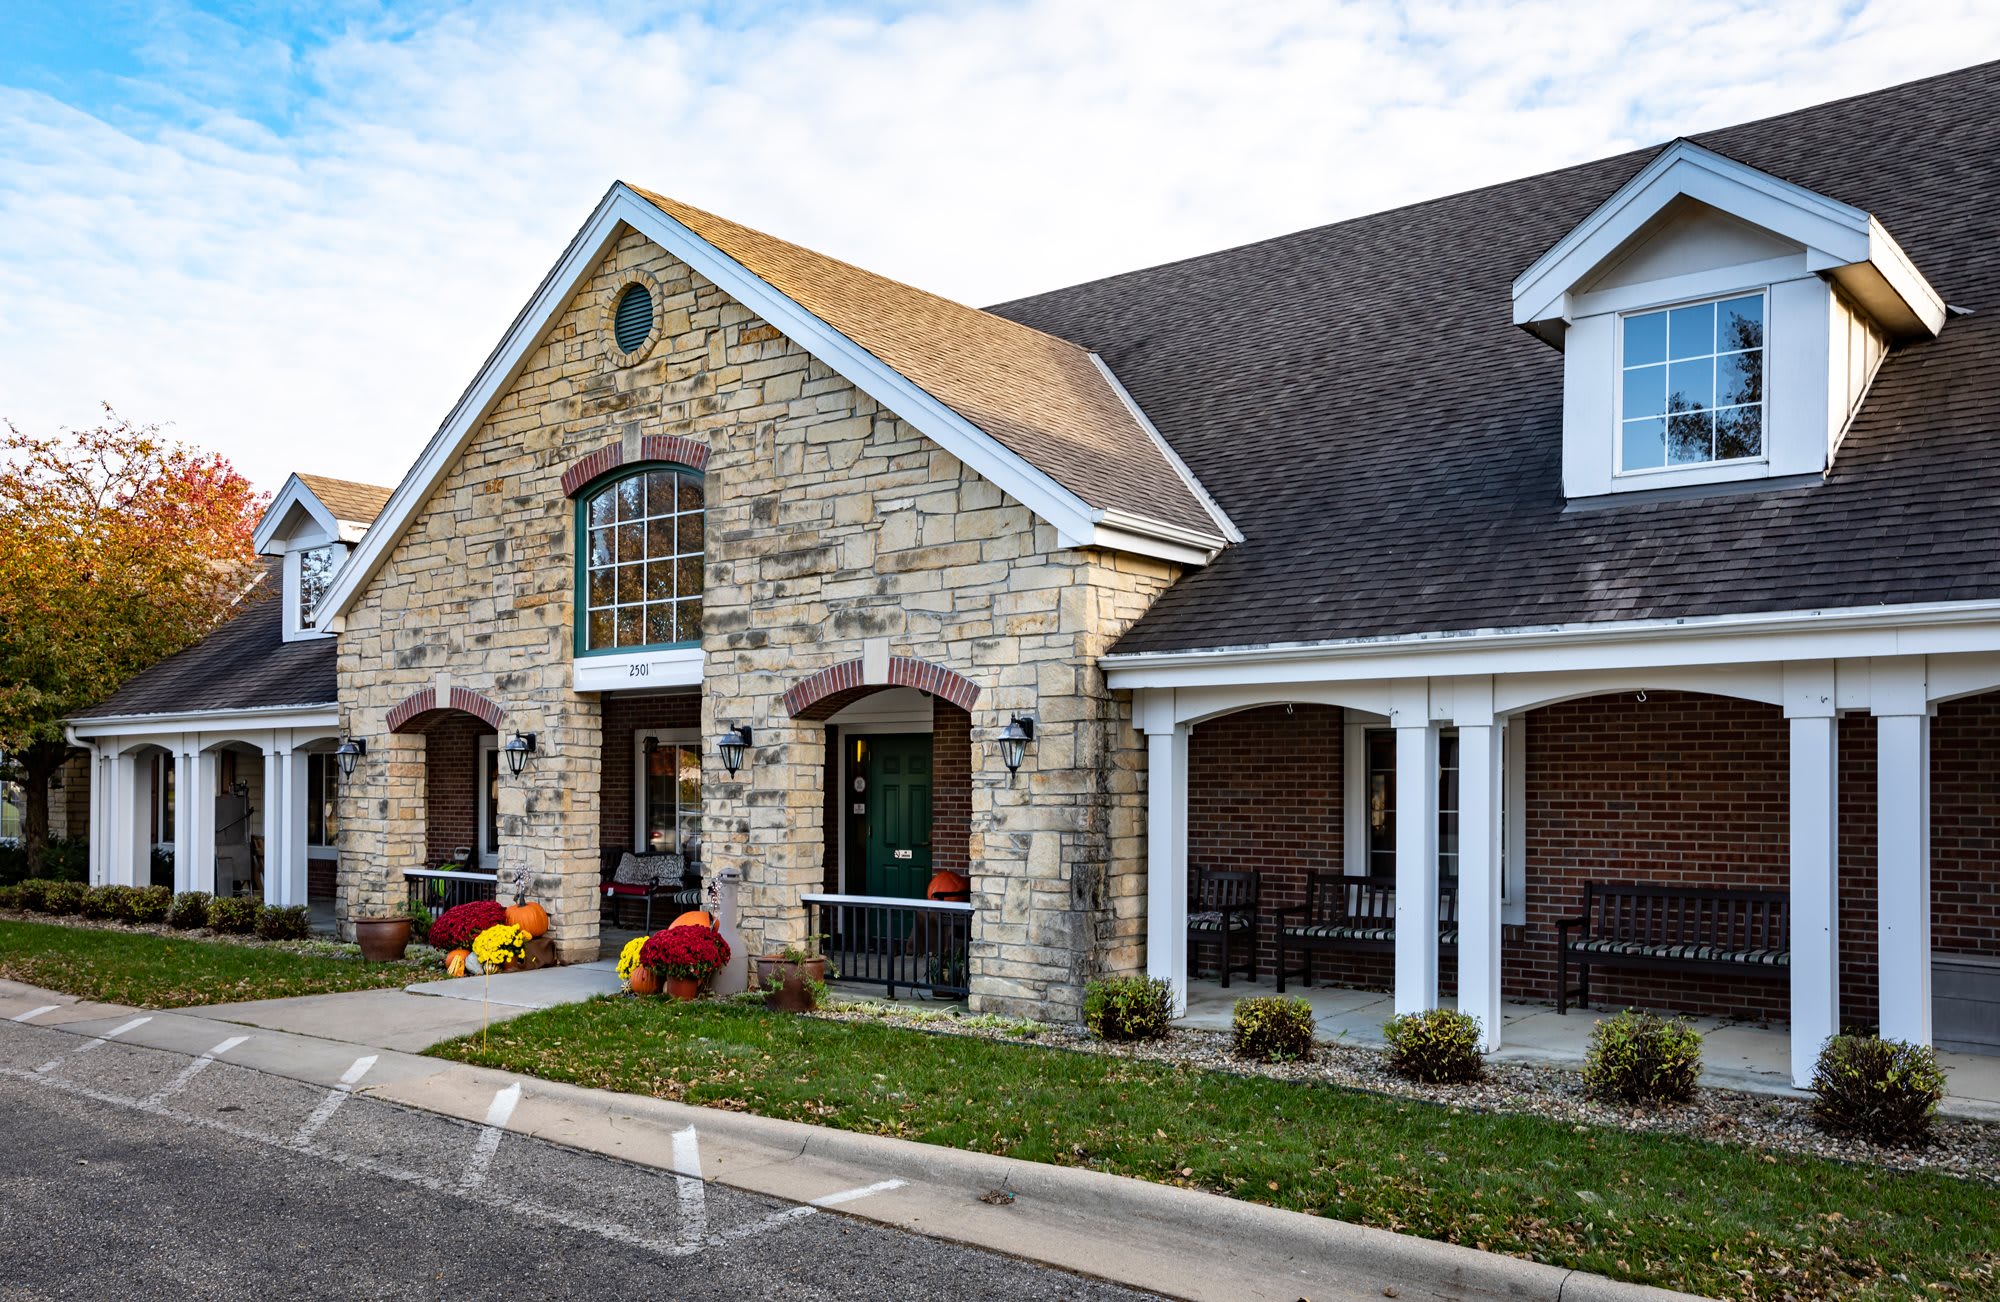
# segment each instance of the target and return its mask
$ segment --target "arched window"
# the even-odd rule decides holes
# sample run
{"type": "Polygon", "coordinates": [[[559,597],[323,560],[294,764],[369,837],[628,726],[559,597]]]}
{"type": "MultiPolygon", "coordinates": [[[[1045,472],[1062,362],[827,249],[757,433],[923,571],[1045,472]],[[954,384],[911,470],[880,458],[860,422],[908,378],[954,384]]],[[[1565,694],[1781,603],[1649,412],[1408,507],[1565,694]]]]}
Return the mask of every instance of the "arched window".
{"type": "Polygon", "coordinates": [[[628,472],[584,492],[578,503],[579,560],[578,653],[596,653],[699,644],[702,615],[705,491],[702,474],[685,468],[657,465],[628,472]]]}

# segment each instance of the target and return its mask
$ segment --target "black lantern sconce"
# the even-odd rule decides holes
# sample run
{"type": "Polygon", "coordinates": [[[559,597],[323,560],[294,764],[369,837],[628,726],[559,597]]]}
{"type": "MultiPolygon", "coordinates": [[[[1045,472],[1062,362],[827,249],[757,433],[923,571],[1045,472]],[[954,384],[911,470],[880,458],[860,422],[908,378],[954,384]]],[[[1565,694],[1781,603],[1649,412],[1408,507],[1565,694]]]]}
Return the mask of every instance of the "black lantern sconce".
{"type": "Polygon", "coordinates": [[[723,734],[717,741],[717,746],[727,773],[733,777],[739,771],[746,753],[753,743],[753,729],[748,725],[736,725],[723,734]]]}
{"type": "Polygon", "coordinates": [[[352,776],[359,761],[366,753],[366,741],[345,735],[333,753],[340,772],[344,778],[352,776]]]}
{"type": "Polygon", "coordinates": [[[525,766],[528,757],[536,752],[536,734],[523,734],[517,730],[512,737],[501,747],[510,775],[519,776],[525,766]]]}
{"type": "Polygon", "coordinates": [[[1017,772],[1024,759],[1027,748],[1035,737],[1035,722],[1033,718],[1015,715],[1000,733],[997,739],[1001,757],[1010,774],[1017,772]]]}

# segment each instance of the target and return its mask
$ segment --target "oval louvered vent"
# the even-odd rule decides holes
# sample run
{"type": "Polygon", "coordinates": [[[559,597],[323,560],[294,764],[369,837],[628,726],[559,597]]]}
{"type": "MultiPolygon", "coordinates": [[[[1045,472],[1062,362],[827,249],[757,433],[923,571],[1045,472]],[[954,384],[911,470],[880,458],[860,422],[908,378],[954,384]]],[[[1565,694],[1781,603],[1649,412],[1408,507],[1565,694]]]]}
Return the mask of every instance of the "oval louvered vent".
{"type": "Polygon", "coordinates": [[[621,296],[616,306],[613,335],[617,346],[623,352],[632,353],[644,344],[652,329],[654,316],[653,302],[649,288],[635,284],[628,287],[621,296]]]}

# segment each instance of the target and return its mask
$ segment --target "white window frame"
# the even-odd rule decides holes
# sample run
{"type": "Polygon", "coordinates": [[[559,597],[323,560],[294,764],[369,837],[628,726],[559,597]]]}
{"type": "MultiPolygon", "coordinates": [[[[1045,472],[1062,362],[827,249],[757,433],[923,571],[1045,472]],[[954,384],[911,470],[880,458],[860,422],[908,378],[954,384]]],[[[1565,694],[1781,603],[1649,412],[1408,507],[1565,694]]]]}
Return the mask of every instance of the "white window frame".
{"type": "Polygon", "coordinates": [[[331,632],[302,619],[301,605],[303,590],[301,567],[304,553],[325,549],[333,552],[333,566],[330,573],[328,592],[344,567],[352,549],[349,545],[336,539],[322,539],[315,541],[302,541],[287,546],[283,559],[284,640],[288,642],[334,636],[331,632]]]}
{"type": "MultiPolygon", "coordinates": [[[[654,738],[659,745],[691,746],[700,751],[700,729],[682,728],[665,729],[642,728],[635,731],[632,741],[633,768],[632,796],[633,852],[644,853],[650,849],[646,825],[646,811],[647,803],[645,785],[649,777],[645,762],[645,743],[648,737],[654,738]]],[[[680,814],[676,803],[676,818],[680,814]]]]}
{"type": "MultiPolygon", "coordinates": [[[[1746,467],[1769,466],[1771,458],[1771,398],[1772,318],[1771,285],[1763,284],[1722,293],[1666,301],[1624,309],[1613,314],[1612,362],[1614,375],[1611,431],[1613,480],[1628,482],[1658,476],[1685,476],[1692,472],[1735,471],[1746,467]],[[1630,318],[1754,296],[1760,297],[1764,332],[1761,350],[1763,357],[1763,396],[1758,405],[1760,412],[1760,454],[1753,456],[1627,469],[1623,462],[1625,413],[1624,386],[1627,372],[1624,362],[1625,325],[1630,318]]],[[[1709,353],[1711,360],[1720,354],[1709,353]]]]}
{"type": "MultiPolygon", "coordinates": [[[[495,733],[480,736],[476,752],[474,779],[477,799],[473,844],[473,856],[480,871],[493,872],[498,869],[498,843],[497,816],[489,809],[490,799],[486,774],[489,755],[498,763],[499,738],[495,733]],[[485,843],[488,826],[495,827],[495,843],[489,850],[485,843]]],[[[504,763],[498,771],[505,775],[504,763]]]]}

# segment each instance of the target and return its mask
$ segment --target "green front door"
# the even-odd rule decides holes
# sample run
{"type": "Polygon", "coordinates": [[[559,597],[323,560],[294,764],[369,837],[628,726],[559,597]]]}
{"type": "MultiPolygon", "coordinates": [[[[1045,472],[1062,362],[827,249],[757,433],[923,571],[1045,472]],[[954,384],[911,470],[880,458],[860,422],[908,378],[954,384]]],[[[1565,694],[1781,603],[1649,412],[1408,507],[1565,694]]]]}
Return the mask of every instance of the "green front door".
{"type": "Polygon", "coordinates": [[[867,739],[864,844],[866,894],[923,899],[932,875],[931,794],[932,737],[927,734],[875,736],[867,739]]]}

